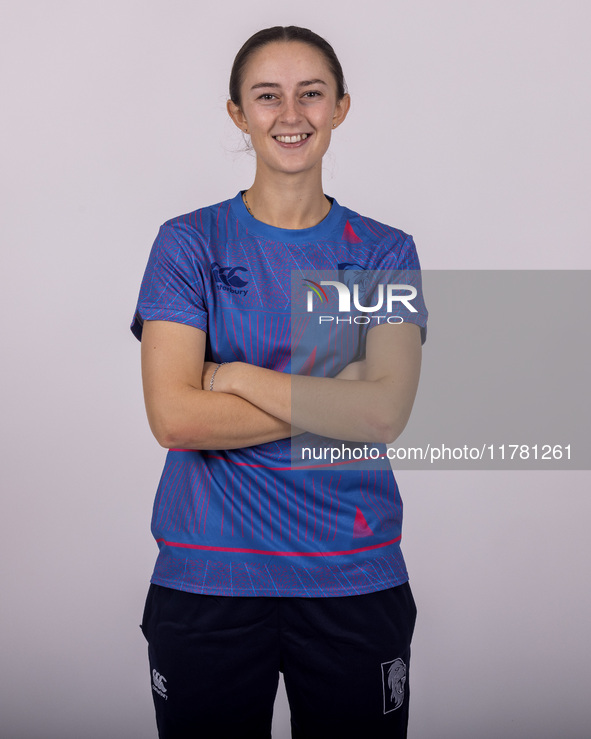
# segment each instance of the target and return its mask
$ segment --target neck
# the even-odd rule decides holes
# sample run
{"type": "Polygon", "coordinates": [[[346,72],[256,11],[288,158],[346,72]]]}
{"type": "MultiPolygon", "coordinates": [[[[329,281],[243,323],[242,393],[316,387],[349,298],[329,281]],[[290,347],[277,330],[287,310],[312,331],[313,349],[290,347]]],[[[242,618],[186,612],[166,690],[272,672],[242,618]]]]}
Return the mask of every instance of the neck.
{"type": "Polygon", "coordinates": [[[262,222],[275,227],[287,229],[299,229],[308,228],[316,225],[325,218],[330,210],[331,204],[324,195],[320,177],[313,178],[307,177],[277,177],[271,182],[267,176],[263,178],[257,173],[254,183],[245,193],[249,209],[254,218],[262,222]]]}

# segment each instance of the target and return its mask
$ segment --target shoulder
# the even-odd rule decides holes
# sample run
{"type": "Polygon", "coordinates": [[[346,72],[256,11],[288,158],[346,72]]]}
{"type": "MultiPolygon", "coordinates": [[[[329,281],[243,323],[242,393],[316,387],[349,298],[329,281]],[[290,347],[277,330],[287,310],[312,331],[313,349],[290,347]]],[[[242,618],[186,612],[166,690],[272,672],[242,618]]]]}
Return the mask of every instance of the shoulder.
{"type": "Polygon", "coordinates": [[[372,268],[376,269],[396,267],[418,269],[418,261],[415,244],[412,236],[404,230],[362,214],[349,208],[342,207],[345,223],[343,238],[351,242],[368,247],[372,256],[372,268]]]}
{"type": "Polygon", "coordinates": [[[154,243],[153,251],[154,255],[166,254],[170,260],[208,261],[212,253],[218,249],[218,245],[226,243],[231,234],[236,233],[236,216],[231,212],[233,199],[229,199],[170,218],[161,224],[154,243]]]}
{"type": "Polygon", "coordinates": [[[186,236],[194,234],[208,235],[213,231],[219,231],[220,226],[226,225],[229,216],[233,199],[228,199],[223,201],[182,214],[169,219],[162,224],[160,228],[164,230],[186,236]]]}
{"type": "Polygon", "coordinates": [[[355,231],[361,238],[370,239],[386,239],[391,243],[403,243],[407,240],[412,237],[407,233],[401,229],[382,222],[353,210],[349,208],[343,207],[344,215],[355,231]]]}

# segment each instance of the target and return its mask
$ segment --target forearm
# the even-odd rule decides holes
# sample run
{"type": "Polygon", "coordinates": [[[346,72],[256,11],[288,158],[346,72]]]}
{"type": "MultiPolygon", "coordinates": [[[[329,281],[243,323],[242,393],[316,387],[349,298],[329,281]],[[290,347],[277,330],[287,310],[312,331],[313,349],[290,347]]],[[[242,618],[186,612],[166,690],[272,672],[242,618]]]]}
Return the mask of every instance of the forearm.
{"type": "Polygon", "coordinates": [[[148,414],[152,431],[161,445],[170,449],[232,449],[256,445],[289,437],[299,430],[292,430],[290,423],[279,419],[259,407],[236,395],[225,393],[214,393],[189,386],[177,390],[162,408],[160,414],[154,406],[148,414]]]}
{"type": "Polygon", "coordinates": [[[380,378],[372,380],[355,380],[302,376],[293,376],[242,363],[235,363],[223,368],[223,381],[219,385],[226,391],[239,396],[283,421],[319,435],[353,441],[390,442],[400,434],[406,424],[410,410],[408,398],[397,398],[397,393],[391,378],[380,378]]]}
{"type": "MultiPolygon", "coordinates": [[[[210,385],[220,386],[220,377],[216,376],[211,383],[215,371],[223,366],[209,362],[204,364],[203,390],[190,385],[177,389],[160,406],[153,404],[148,414],[153,433],[164,448],[203,449],[231,449],[252,446],[295,436],[302,433],[302,428],[293,426],[287,418],[281,419],[238,394],[227,392],[210,392],[210,385]]],[[[362,363],[358,362],[348,366],[341,374],[348,377],[359,377],[362,363]]],[[[275,378],[283,381],[281,388],[275,386],[275,391],[287,394],[290,376],[272,372],[275,378]]],[[[276,397],[270,405],[280,408],[280,398],[276,397]]],[[[225,366],[220,371],[223,376],[229,371],[225,366]]]]}
{"type": "Polygon", "coordinates": [[[220,368],[216,377],[215,390],[232,393],[239,396],[284,422],[323,436],[353,441],[390,443],[402,433],[410,415],[418,385],[421,361],[420,329],[416,324],[378,326],[367,333],[365,362],[352,364],[335,378],[291,375],[239,362],[231,363],[220,368]]]}

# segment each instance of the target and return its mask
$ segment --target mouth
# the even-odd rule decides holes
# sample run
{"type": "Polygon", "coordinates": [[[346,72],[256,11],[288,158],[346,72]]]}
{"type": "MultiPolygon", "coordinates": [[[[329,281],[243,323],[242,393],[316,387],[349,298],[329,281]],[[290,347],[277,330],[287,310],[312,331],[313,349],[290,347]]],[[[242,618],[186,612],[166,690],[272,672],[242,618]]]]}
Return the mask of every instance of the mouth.
{"type": "Polygon", "coordinates": [[[297,133],[299,134],[287,135],[283,135],[281,134],[273,136],[275,141],[285,148],[296,148],[302,146],[313,135],[310,133],[297,133]]]}

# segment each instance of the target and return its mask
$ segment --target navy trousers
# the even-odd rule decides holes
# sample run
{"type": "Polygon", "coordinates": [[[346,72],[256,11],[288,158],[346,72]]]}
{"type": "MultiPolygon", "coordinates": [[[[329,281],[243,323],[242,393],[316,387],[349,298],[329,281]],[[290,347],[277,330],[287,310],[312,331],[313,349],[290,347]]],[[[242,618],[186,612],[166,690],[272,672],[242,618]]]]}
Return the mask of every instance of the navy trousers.
{"type": "Polygon", "coordinates": [[[326,598],[234,597],[199,595],[151,584],[141,627],[147,640],[153,696],[160,739],[270,739],[273,706],[278,683],[279,670],[283,672],[291,714],[292,738],[297,739],[402,739],[407,736],[410,645],[417,609],[408,583],[390,589],[357,596],[326,598]]]}

